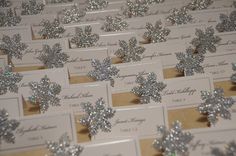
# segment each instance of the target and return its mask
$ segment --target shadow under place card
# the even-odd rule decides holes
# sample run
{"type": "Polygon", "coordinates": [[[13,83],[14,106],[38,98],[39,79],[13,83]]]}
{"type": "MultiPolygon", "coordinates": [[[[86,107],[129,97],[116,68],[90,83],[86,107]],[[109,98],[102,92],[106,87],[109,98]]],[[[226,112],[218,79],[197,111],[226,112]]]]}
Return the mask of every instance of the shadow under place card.
{"type": "Polygon", "coordinates": [[[62,114],[44,115],[37,115],[29,117],[20,118],[19,120],[20,124],[18,128],[16,129],[15,134],[15,142],[14,144],[10,144],[3,142],[0,147],[0,154],[2,153],[11,152],[15,152],[23,150],[27,150],[35,148],[40,148],[45,147],[46,140],[47,141],[58,141],[58,139],[62,134],[67,133],[69,137],[72,141],[77,142],[76,130],[75,129],[74,117],[69,113],[60,113],[62,114]]]}
{"type": "Polygon", "coordinates": [[[107,133],[99,131],[97,135],[92,138],[92,139],[97,140],[102,140],[110,138],[132,137],[137,137],[144,138],[153,137],[157,135],[157,126],[160,125],[167,125],[167,113],[165,108],[162,104],[157,106],[146,106],[124,107],[115,107],[116,111],[115,116],[111,119],[110,120],[112,126],[111,130],[112,131],[107,133]]]}

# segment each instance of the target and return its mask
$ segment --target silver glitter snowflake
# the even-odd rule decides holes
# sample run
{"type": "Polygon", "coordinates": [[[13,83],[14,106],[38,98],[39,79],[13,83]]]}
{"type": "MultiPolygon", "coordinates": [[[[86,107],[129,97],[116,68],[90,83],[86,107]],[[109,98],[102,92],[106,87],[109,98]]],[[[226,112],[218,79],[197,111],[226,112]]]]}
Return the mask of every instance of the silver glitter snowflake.
{"type": "Polygon", "coordinates": [[[0,109],[0,144],[1,146],[1,142],[4,141],[7,143],[14,143],[15,141],[14,131],[15,131],[20,124],[18,121],[13,119],[11,120],[8,119],[9,114],[8,113],[5,109],[0,109]]]}
{"type": "Polygon", "coordinates": [[[84,17],[86,13],[85,12],[80,10],[78,6],[74,5],[69,8],[63,9],[64,10],[60,13],[61,15],[61,21],[63,24],[76,23],[80,21],[81,21],[82,17],[84,17]]]}
{"type": "Polygon", "coordinates": [[[118,74],[119,70],[120,69],[118,69],[114,66],[112,66],[112,63],[111,58],[107,57],[109,58],[104,59],[103,62],[98,61],[100,60],[94,59],[92,60],[91,64],[94,69],[94,70],[89,72],[88,75],[89,76],[98,81],[110,81],[112,87],[113,85],[114,87],[114,77],[118,74]]]}
{"type": "Polygon", "coordinates": [[[172,125],[172,128],[168,131],[166,127],[164,126],[158,126],[158,131],[162,136],[161,138],[157,138],[153,143],[153,147],[158,150],[164,152],[163,155],[166,156],[174,156],[177,154],[183,155],[188,153],[188,145],[191,141],[193,139],[193,135],[191,133],[187,132],[183,132],[182,129],[181,123],[179,121],[175,121],[172,125]]]}
{"type": "Polygon", "coordinates": [[[44,112],[43,113],[48,110],[49,106],[49,105],[56,106],[60,106],[59,101],[60,103],[60,99],[56,96],[61,92],[61,86],[58,84],[54,82],[51,82],[49,78],[46,76],[39,81],[41,82],[30,82],[29,85],[32,91],[32,95],[29,97],[29,101],[35,104],[39,104],[40,108],[40,112],[44,112]]]}
{"type": "Polygon", "coordinates": [[[44,63],[44,65],[48,68],[59,68],[64,66],[64,63],[66,63],[69,57],[66,53],[60,51],[62,51],[61,45],[58,43],[56,43],[52,48],[48,45],[43,45],[43,49],[39,56],[37,57],[40,61],[44,63]]]}
{"type": "Polygon", "coordinates": [[[18,73],[14,73],[13,74],[12,69],[10,66],[6,66],[4,70],[0,70],[0,95],[6,94],[8,90],[11,92],[17,93],[18,92],[18,88],[17,83],[18,83],[22,80],[23,76],[22,75],[18,73]]]}
{"type": "Polygon", "coordinates": [[[55,4],[60,3],[64,3],[73,2],[75,0],[50,0],[50,3],[55,4]]]}
{"type": "Polygon", "coordinates": [[[116,17],[113,18],[112,16],[107,16],[105,20],[104,25],[100,28],[106,32],[122,31],[127,29],[128,25],[128,23],[127,22],[122,20],[122,18],[116,17]]]}
{"type": "Polygon", "coordinates": [[[5,11],[0,11],[0,27],[8,27],[15,26],[21,22],[21,17],[17,15],[15,9],[10,8],[8,9],[4,12],[5,11]]]}
{"type": "Polygon", "coordinates": [[[236,156],[236,143],[233,141],[231,141],[227,146],[225,150],[222,150],[218,148],[212,148],[211,153],[213,156],[236,156]]]}
{"type": "Polygon", "coordinates": [[[71,145],[71,142],[69,136],[68,137],[67,133],[65,133],[59,138],[59,142],[52,141],[48,141],[46,142],[48,150],[50,151],[50,155],[48,156],[78,156],[82,153],[83,149],[84,148],[79,145],[75,144],[71,145]]]}
{"type": "Polygon", "coordinates": [[[222,39],[218,36],[214,35],[214,29],[212,27],[208,27],[208,29],[207,27],[204,33],[201,29],[196,29],[195,35],[196,33],[197,38],[194,38],[191,42],[191,44],[195,47],[196,47],[197,52],[203,54],[207,53],[205,52],[207,51],[212,52],[216,52],[216,48],[215,44],[219,43],[221,40],[222,39]]]}
{"type": "Polygon", "coordinates": [[[37,3],[36,0],[30,0],[27,2],[22,2],[22,8],[21,15],[34,15],[38,14],[42,12],[44,8],[44,4],[42,3],[37,3]]]}
{"type": "Polygon", "coordinates": [[[188,5],[187,7],[191,10],[201,10],[206,9],[215,1],[211,0],[192,0],[188,5]]]}
{"type": "MultiPolygon", "coordinates": [[[[231,81],[234,83],[236,83],[236,73],[234,73],[231,77],[231,81]]],[[[232,68],[235,72],[236,70],[236,63],[233,63],[232,66],[232,68]]]]}
{"type": "Polygon", "coordinates": [[[91,11],[103,9],[107,7],[109,3],[108,1],[104,0],[87,0],[87,4],[86,9],[87,11],[91,11]]]}
{"type": "Polygon", "coordinates": [[[45,39],[57,38],[61,38],[63,33],[65,32],[65,30],[61,25],[60,27],[60,23],[59,19],[55,19],[53,20],[55,21],[51,22],[48,20],[43,20],[41,23],[42,27],[43,27],[39,32],[40,35],[45,39]]]}
{"type": "Polygon", "coordinates": [[[2,39],[2,43],[0,43],[0,49],[4,54],[8,55],[9,59],[13,59],[11,58],[14,57],[18,59],[22,59],[23,56],[22,51],[24,51],[28,46],[24,43],[21,42],[21,38],[20,34],[15,34],[11,37],[7,36],[4,35],[2,39]]]}
{"type": "Polygon", "coordinates": [[[157,21],[155,24],[155,25],[150,24],[152,23],[147,23],[146,26],[147,32],[144,33],[144,38],[145,38],[151,42],[154,43],[161,42],[165,42],[166,40],[166,38],[165,37],[169,35],[170,31],[170,29],[166,28],[164,28],[160,25],[162,25],[161,21],[157,21]]]}
{"type": "Polygon", "coordinates": [[[11,6],[11,2],[8,0],[0,0],[0,7],[10,7],[11,6]]]}
{"type": "Polygon", "coordinates": [[[70,42],[76,45],[78,49],[79,48],[85,48],[95,46],[95,44],[99,39],[99,35],[94,33],[93,35],[92,31],[92,27],[89,25],[90,26],[85,26],[84,30],[81,28],[77,27],[76,30],[75,36],[72,38],[71,38],[70,42]]]}
{"type": "Polygon", "coordinates": [[[188,10],[189,11],[187,7],[183,7],[179,9],[176,9],[176,8],[172,10],[171,14],[165,19],[173,25],[178,25],[190,23],[193,20],[192,15],[188,14],[188,10]]]}
{"type": "Polygon", "coordinates": [[[201,97],[204,102],[199,105],[198,108],[199,112],[208,116],[208,121],[209,121],[211,125],[215,125],[217,121],[217,117],[218,115],[223,118],[225,119],[229,119],[231,118],[231,114],[229,110],[228,109],[234,104],[234,100],[230,97],[231,98],[225,98],[223,89],[219,88],[218,88],[214,90],[213,93],[205,91],[202,91],[201,93],[201,97]]]}
{"type": "Polygon", "coordinates": [[[194,73],[204,73],[204,69],[201,65],[201,64],[204,60],[204,56],[199,54],[195,54],[193,49],[190,46],[187,50],[186,48],[186,54],[182,52],[176,53],[176,57],[179,62],[176,66],[177,70],[180,72],[184,72],[185,75],[188,76],[194,75],[194,73]]]}
{"type": "Polygon", "coordinates": [[[148,5],[144,2],[140,0],[136,0],[133,2],[129,0],[127,0],[126,8],[124,8],[123,15],[124,15],[128,18],[136,17],[141,16],[145,16],[147,13],[149,9],[148,5]]]}
{"type": "Polygon", "coordinates": [[[236,31],[236,11],[232,11],[229,16],[228,16],[224,14],[220,14],[220,18],[221,22],[216,25],[216,27],[217,31],[221,32],[225,32],[236,31]]]}
{"type": "Polygon", "coordinates": [[[135,87],[130,91],[132,92],[140,97],[140,102],[141,104],[145,104],[150,103],[150,101],[151,99],[156,102],[161,102],[161,95],[160,93],[166,86],[167,85],[162,82],[157,82],[157,77],[155,73],[148,73],[146,80],[140,73],[137,77],[135,82],[139,84],[140,85],[135,87]]]}
{"type": "Polygon", "coordinates": [[[111,123],[109,121],[115,114],[116,111],[109,107],[107,108],[105,107],[105,103],[103,99],[104,98],[99,98],[96,102],[94,107],[91,103],[87,102],[88,103],[82,103],[82,106],[86,114],[87,115],[84,115],[80,121],[81,124],[88,127],[89,131],[91,136],[95,136],[99,131],[100,130],[104,132],[110,132],[112,127],[111,123]]]}
{"type": "Polygon", "coordinates": [[[135,61],[133,62],[140,61],[141,61],[141,56],[140,56],[143,52],[144,54],[145,49],[144,47],[138,46],[137,47],[138,42],[137,44],[137,39],[135,37],[131,37],[133,38],[129,39],[129,43],[125,42],[127,41],[121,40],[120,39],[119,44],[121,48],[118,49],[115,53],[115,55],[121,58],[122,62],[128,62],[135,61]]]}
{"type": "Polygon", "coordinates": [[[146,4],[150,5],[153,4],[157,4],[162,3],[166,0],[144,0],[146,4]]]}

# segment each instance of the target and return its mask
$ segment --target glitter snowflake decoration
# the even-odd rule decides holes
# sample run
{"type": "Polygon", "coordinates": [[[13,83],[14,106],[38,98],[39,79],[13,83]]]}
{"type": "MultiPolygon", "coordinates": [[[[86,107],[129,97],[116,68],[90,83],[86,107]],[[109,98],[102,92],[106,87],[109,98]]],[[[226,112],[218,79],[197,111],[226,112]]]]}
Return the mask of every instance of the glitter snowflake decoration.
{"type": "Polygon", "coordinates": [[[73,0],[50,0],[50,3],[54,4],[63,3],[67,3],[75,1],[73,0]]]}
{"type": "Polygon", "coordinates": [[[127,41],[121,40],[120,39],[119,44],[121,48],[118,49],[115,53],[115,55],[121,58],[122,62],[128,62],[135,61],[133,62],[139,61],[141,60],[141,56],[140,56],[143,52],[144,54],[145,49],[144,47],[138,46],[137,45],[137,39],[135,37],[131,37],[133,38],[129,39],[129,43],[125,42],[127,41]]]}
{"type": "Polygon", "coordinates": [[[204,56],[199,54],[195,54],[193,49],[190,46],[187,50],[186,48],[186,54],[182,52],[176,53],[176,57],[178,61],[179,59],[179,63],[177,63],[176,67],[179,72],[184,72],[185,76],[190,76],[195,74],[193,73],[204,73],[204,69],[201,65],[201,64],[204,60],[204,56]]]}
{"type": "Polygon", "coordinates": [[[220,14],[220,20],[221,22],[216,25],[216,30],[219,32],[225,32],[236,31],[236,11],[232,11],[229,16],[228,16],[224,14],[220,14]]]}
{"type": "Polygon", "coordinates": [[[144,0],[146,4],[150,5],[153,4],[157,4],[162,3],[166,0],[144,0]]]}
{"type": "Polygon", "coordinates": [[[211,153],[213,156],[236,156],[236,143],[233,141],[231,141],[227,146],[225,150],[226,151],[223,151],[218,148],[212,148],[211,153]]]}
{"type": "Polygon", "coordinates": [[[196,47],[197,52],[203,54],[207,53],[205,52],[207,51],[212,52],[216,52],[216,48],[215,44],[218,44],[221,40],[222,39],[218,36],[214,35],[214,29],[212,27],[208,27],[208,29],[207,27],[204,33],[201,29],[196,29],[195,35],[196,33],[197,38],[194,38],[191,42],[191,44],[195,47],[196,47]]]}
{"type": "Polygon", "coordinates": [[[61,26],[60,25],[59,19],[55,19],[53,20],[55,21],[51,22],[48,20],[43,20],[41,23],[42,27],[43,27],[39,32],[40,35],[45,39],[57,38],[61,38],[63,33],[65,32],[65,29],[61,26]]]}
{"type": "Polygon", "coordinates": [[[172,128],[168,131],[166,127],[164,126],[158,126],[158,131],[162,136],[161,138],[157,138],[153,143],[153,147],[158,150],[160,151],[164,151],[164,156],[173,156],[177,154],[183,155],[184,154],[188,153],[188,145],[191,141],[193,139],[193,135],[191,133],[187,132],[183,132],[182,129],[181,123],[179,121],[175,121],[172,125],[172,128]]]}
{"type": "Polygon", "coordinates": [[[172,10],[172,13],[165,19],[173,25],[178,25],[190,23],[193,20],[192,15],[188,14],[188,10],[187,7],[183,7],[179,9],[176,9],[176,8],[172,10]]]}
{"type": "Polygon", "coordinates": [[[17,83],[18,83],[22,80],[23,76],[22,75],[18,73],[14,73],[12,72],[12,68],[8,66],[4,68],[6,69],[4,70],[0,70],[0,95],[6,94],[8,90],[11,92],[17,93],[18,92],[18,88],[17,83]]]}
{"type": "Polygon", "coordinates": [[[8,55],[9,59],[13,59],[11,58],[14,57],[18,59],[22,59],[23,56],[22,51],[24,51],[28,46],[24,43],[21,42],[21,38],[20,34],[15,34],[11,37],[7,36],[4,35],[2,39],[2,43],[0,43],[0,49],[4,54],[8,55]]]}
{"type": "Polygon", "coordinates": [[[61,14],[61,21],[63,24],[76,23],[81,21],[82,17],[84,17],[86,13],[85,12],[80,10],[78,6],[74,5],[72,6],[70,7],[72,8],[64,9],[63,10],[60,14],[61,14]]]}
{"type": "Polygon", "coordinates": [[[87,102],[88,103],[82,103],[82,107],[84,110],[86,114],[87,115],[84,115],[80,121],[81,124],[88,127],[89,131],[91,136],[95,136],[99,131],[100,130],[104,132],[110,132],[112,127],[111,123],[109,121],[115,114],[115,110],[109,107],[107,108],[105,107],[105,103],[103,98],[99,98],[96,102],[94,107],[91,103],[87,102]]]}
{"type": "Polygon", "coordinates": [[[15,26],[21,22],[21,17],[17,15],[15,9],[10,8],[8,9],[4,12],[5,11],[0,11],[0,27],[8,27],[15,26]]]}
{"type": "Polygon", "coordinates": [[[223,89],[218,88],[214,90],[213,93],[205,91],[202,91],[201,93],[201,97],[204,102],[199,105],[198,108],[199,112],[208,116],[208,121],[209,121],[211,125],[215,125],[218,119],[217,118],[218,115],[225,119],[230,119],[231,117],[230,111],[228,109],[234,104],[234,100],[230,97],[231,98],[225,98],[223,89]]]}
{"type": "Polygon", "coordinates": [[[15,141],[14,131],[15,131],[20,124],[18,121],[13,119],[11,120],[8,119],[9,114],[8,113],[5,109],[0,109],[0,144],[1,146],[1,142],[4,141],[7,143],[14,143],[15,141]]]}
{"type": "Polygon", "coordinates": [[[30,82],[29,85],[32,91],[32,95],[29,97],[29,101],[35,104],[39,104],[40,108],[40,112],[44,112],[43,113],[48,110],[49,106],[49,105],[56,106],[60,106],[59,101],[60,103],[60,99],[56,96],[61,92],[61,86],[58,84],[54,82],[51,82],[49,78],[46,76],[42,78],[40,82],[30,82]]]}
{"type": "Polygon", "coordinates": [[[139,84],[140,85],[135,87],[130,91],[132,92],[140,97],[140,102],[141,104],[145,104],[150,103],[150,101],[151,99],[156,102],[161,102],[161,95],[160,93],[166,86],[167,85],[162,82],[157,82],[157,77],[155,73],[148,73],[146,80],[140,73],[137,77],[135,82],[139,84]]]}
{"type": "Polygon", "coordinates": [[[82,153],[83,149],[83,147],[80,147],[82,146],[76,144],[72,145],[71,146],[71,142],[69,136],[68,137],[67,133],[65,133],[59,138],[59,142],[51,141],[47,141],[46,143],[47,147],[50,152],[50,156],[78,156],[82,153]]]}
{"type": "Polygon", "coordinates": [[[106,32],[122,31],[127,29],[128,25],[128,23],[127,22],[122,20],[122,18],[116,17],[113,18],[112,16],[107,16],[105,20],[104,24],[101,29],[105,31],[106,32]]]}
{"type": "Polygon", "coordinates": [[[104,0],[87,0],[87,5],[86,9],[87,11],[91,11],[103,9],[107,7],[109,3],[108,1],[104,0]]]}
{"type": "Polygon", "coordinates": [[[100,60],[94,59],[92,60],[91,64],[94,69],[94,70],[89,72],[88,75],[89,76],[98,81],[110,81],[112,87],[113,85],[114,87],[114,77],[118,74],[119,70],[120,69],[118,69],[114,66],[112,66],[112,62],[110,58],[109,57],[105,59],[104,58],[103,62],[98,61],[100,60]]]}
{"type": "Polygon", "coordinates": [[[92,27],[89,25],[90,26],[85,26],[84,30],[81,28],[77,27],[76,29],[76,33],[74,37],[70,40],[70,42],[76,45],[78,49],[79,48],[85,48],[95,46],[95,44],[99,39],[99,35],[94,33],[93,35],[92,31],[92,27]]]}
{"type": "Polygon", "coordinates": [[[11,2],[8,0],[0,0],[0,7],[10,7],[11,6],[11,2]]]}
{"type": "Polygon", "coordinates": [[[166,38],[165,37],[169,35],[170,31],[170,29],[166,28],[164,28],[160,25],[162,25],[161,21],[157,21],[155,24],[155,25],[150,24],[152,23],[147,23],[146,26],[147,32],[144,33],[144,38],[145,38],[151,42],[154,43],[161,42],[165,42],[166,40],[166,38]]]}
{"type": "Polygon", "coordinates": [[[129,0],[127,0],[126,8],[124,9],[123,14],[128,18],[136,17],[141,16],[145,16],[147,13],[149,9],[148,5],[144,2],[140,0],[135,0],[135,2],[133,2],[129,0]]]}
{"type": "MultiPolygon", "coordinates": [[[[231,77],[231,81],[234,83],[236,83],[236,73],[234,73],[231,77]]],[[[232,66],[232,68],[235,72],[236,70],[236,63],[233,63],[232,66]]]]}
{"type": "Polygon", "coordinates": [[[191,10],[201,10],[206,9],[215,1],[211,0],[193,0],[188,4],[188,8],[191,10]]]}
{"type": "Polygon", "coordinates": [[[44,8],[44,4],[42,3],[37,3],[36,0],[30,0],[27,2],[22,2],[22,10],[21,15],[34,15],[38,14],[42,12],[44,8]]]}
{"type": "Polygon", "coordinates": [[[48,45],[43,45],[43,49],[39,56],[37,57],[40,61],[44,63],[44,65],[48,68],[59,68],[64,66],[64,63],[66,63],[69,57],[66,53],[61,52],[62,50],[61,45],[58,43],[56,43],[52,48],[48,45]]]}

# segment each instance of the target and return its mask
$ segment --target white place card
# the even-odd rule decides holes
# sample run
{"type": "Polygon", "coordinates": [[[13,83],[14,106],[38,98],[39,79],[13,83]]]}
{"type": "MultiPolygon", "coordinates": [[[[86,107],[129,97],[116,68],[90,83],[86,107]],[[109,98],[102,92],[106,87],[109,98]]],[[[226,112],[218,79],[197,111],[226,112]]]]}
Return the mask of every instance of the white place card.
{"type": "Polygon", "coordinates": [[[213,91],[214,87],[212,77],[209,75],[201,75],[197,76],[192,76],[177,78],[168,79],[163,82],[167,85],[166,87],[161,93],[162,98],[161,102],[166,105],[170,109],[178,107],[192,107],[197,105],[201,103],[202,102],[201,97],[201,91],[209,91],[209,92],[213,91]]]}
{"type": "Polygon", "coordinates": [[[39,54],[43,52],[43,45],[49,45],[51,49],[56,43],[59,43],[61,45],[62,51],[60,52],[64,52],[67,48],[68,50],[68,43],[66,39],[49,39],[47,40],[41,40],[25,42],[24,43],[28,46],[27,49],[22,52],[23,54],[23,55],[22,59],[17,59],[13,57],[12,59],[12,63],[17,67],[30,66],[43,66],[44,64],[38,59],[36,58],[40,55],[39,54]]]}
{"type": "Polygon", "coordinates": [[[110,120],[112,127],[111,132],[108,133],[100,131],[98,133],[93,139],[98,140],[102,140],[110,138],[132,137],[139,137],[143,138],[147,137],[155,137],[157,134],[157,126],[160,125],[166,125],[167,123],[167,115],[165,107],[161,105],[157,105],[159,106],[140,106],[123,108],[119,107],[115,108],[116,110],[115,116],[111,119],[110,120]]]}
{"type": "Polygon", "coordinates": [[[90,11],[86,12],[86,14],[81,20],[81,22],[87,22],[100,21],[98,20],[104,21],[107,15],[114,16],[116,16],[120,11],[120,9],[104,9],[106,10],[90,11]]]}
{"type": "Polygon", "coordinates": [[[194,135],[194,137],[190,144],[189,151],[189,155],[194,156],[212,156],[212,149],[214,148],[218,148],[223,151],[225,151],[227,144],[231,142],[232,141],[236,142],[236,128],[234,127],[235,128],[225,129],[227,128],[221,129],[214,129],[212,128],[200,129],[193,130],[189,131],[194,135]]]}
{"type": "Polygon", "coordinates": [[[127,139],[117,140],[112,140],[100,141],[96,141],[88,143],[81,144],[84,148],[83,153],[82,151],[81,156],[90,156],[94,155],[99,156],[141,156],[140,151],[139,142],[137,141],[139,140],[126,138],[127,139]]]}
{"type": "Polygon", "coordinates": [[[28,117],[20,118],[20,124],[18,128],[16,129],[15,134],[15,143],[11,144],[3,142],[2,143],[0,147],[0,155],[1,153],[10,152],[16,152],[22,150],[28,150],[34,148],[40,148],[45,147],[45,142],[48,141],[58,141],[62,134],[67,133],[69,137],[72,141],[77,142],[76,130],[75,129],[74,117],[69,113],[60,113],[62,114],[44,115],[36,115],[32,117],[28,117]]]}
{"type": "Polygon", "coordinates": [[[71,85],[67,88],[62,88],[62,90],[59,96],[58,96],[60,99],[60,106],[50,107],[46,113],[49,113],[59,111],[65,111],[69,110],[74,112],[76,114],[82,114],[83,112],[83,110],[81,106],[81,103],[85,103],[89,102],[93,104],[94,105],[96,101],[100,98],[103,98],[106,105],[109,106],[107,105],[111,106],[112,102],[110,87],[110,83],[108,82],[95,82],[95,83],[75,84],[71,85]]]}
{"type": "Polygon", "coordinates": [[[65,3],[53,4],[49,4],[45,5],[44,10],[43,8],[42,14],[56,14],[64,10],[65,9],[70,9],[71,7],[71,6],[75,5],[73,1],[72,3],[65,3]]]}
{"type": "Polygon", "coordinates": [[[215,34],[221,38],[221,41],[216,45],[217,49],[217,52],[220,53],[223,51],[223,52],[227,51],[231,52],[236,50],[236,31],[232,31],[234,32],[219,33],[215,34]]]}
{"type": "Polygon", "coordinates": [[[60,87],[68,87],[69,85],[69,81],[68,70],[65,68],[52,68],[54,69],[49,69],[33,71],[24,72],[20,72],[23,76],[23,78],[19,84],[19,93],[21,93],[25,99],[31,95],[31,90],[29,86],[29,82],[40,82],[41,78],[45,77],[46,76],[51,80],[49,81],[54,82],[60,85],[62,86],[60,87]]]}
{"type": "Polygon", "coordinates": [[[10,119],[11,118],[14,117],[18,117],[23,116],[23,108],[21,95],[16,94],[18,95],[13,94],[15,95],[9,94],[11,95],[7,94],[9,95],[0,96],[0,109],[6,109],[9,114],[10,119]]]}
{"type": "Polygon", "coordinates": [[[91,64],[91,61],[94,59],[99,59],[97,60],[103,61],[105,58],[109,57],[108,50],[107,48],[80,48],[78,49],[72,49],[64,51],[66,52],[66,53],[69,57],[67,63],[66,62],[64,66],[69,68],[68,69],[70,74],[70,76],[81,75],[86,75],[89,71],[94,70],[94,69],[91,64]]]}
{"type": "Polygon", "coordinates": [[[164,80],[163,71],[161,60],[157,60],[153,61],[145,61],[134,63],[125,63],[114,65],[120,70],[118,74],[114,79],[115,80],[114,87],[112,87],[112,93],[130,92],[132,89],[134,87],[138,85],[135,81],[136,81],[136,77],[140,74],[145,77],[149,74],[148,73],[154,72],[157,76],[157,80],[159,81],[163,81],[164,80]]]}
{"type": "Polygon", "coordinates": [[[41,25],[41,21],[46,20],[48,20],[52,22],[53,20],[57,18],[57,15],[55,14],[39,14],[37,15],[29,15],[21,16],[21,19],[22,17],[20,24],[18,25],[28,25],[35,26],[39,26],[41,25]]]}
{"type": "Polygon", "coordinates": [[[6,35],[11,37],[15,34],[20,34],[21,38],[21,39],[23,42],[26,41],[31,41],[32,39],[31,27],[28,25],[24,26],[20,26],[8,27],[1,27],[0,30],[0,41],[1,41],[3,36],[6,35]]]}
{"type": "Polygon", "coordinates": [[[0,55],[0,71],[5,69],[5,68],[8,64],[8,56],[6,55],[0,55]]]}

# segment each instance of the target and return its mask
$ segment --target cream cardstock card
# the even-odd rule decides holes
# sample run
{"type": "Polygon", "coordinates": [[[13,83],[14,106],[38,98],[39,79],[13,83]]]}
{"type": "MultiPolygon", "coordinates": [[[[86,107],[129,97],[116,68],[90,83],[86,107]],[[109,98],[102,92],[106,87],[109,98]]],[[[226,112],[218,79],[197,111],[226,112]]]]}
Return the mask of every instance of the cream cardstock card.
{"type": "Polygon", "coordinates": [[[115,116],[111,119],[110,120],[112,127],[111,132],[107,133],[101,131],[92,139],[98,140],[102,140],[110,138],[131,137],[139,137],[143,138],[148,137],[155,137],[157,134],[157,126],[160,125],[166,125],[167,123],[167,116],[165,107],[161,105],[157,105],[159,106],[139,106],[123,108],[121,107],[114,108],[116,111],[115,116]]]}
{"type": "Polygon", "coordinates": [[[18,128],[16,129],[15,134],[15,143],[11,144],[3,142],[2,143],[0,147],[0,155],[1,153],[10,152],[16,152],[22,150],[27,150],[35,148],[44,147],[45,147],[45,142],[48,141],[58,141],[59,138],[65,133],[67,133],[71,140],[75,142],[77,142],[76,130],[75,129],[74,117],[69,113],[60,113],[62,114],[44,115],[36,115],[32,117],[24,117],[19,119],[20,124],[18,128]]]}
{"type": "Polygon", "coordinates": [[[29,41],[33,40],[32,39],[31,27],[28,25],[24,26],[20,26],[8,27],[1,27],[0,30],[0,40],[1,42],[2,38],[4,35],[12,37],[15,34],[20,34],[22,42],[29,41]]]}
{"type": "Polygon", "coordinates": [[[117,15],[120,11],[120,9],[103,9],[105,10],[91,11],[86,12],[86,15],[80,20],[83,22],[89,22],[100,21],[98,20],[104,21],[107,15],[113,16],[117,15]]]}
{"type": "Polygon", "coordinates": [[[221,41],[216,45],[217,49],[217,53],[220,53],[228,51],[231,52],[236,50],[236,32],[228,32],[224,33],[217,33],[216,35],[220,37],[221,39],[221,41]]]}
{"type": "Polygon", "coordinates": [[[6,55],[0,55],[0,71],[5,69],[5,68],[8,64],[8,56],[6,55]]]}

